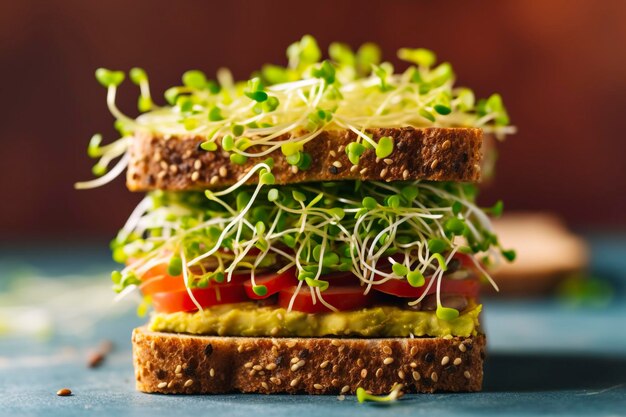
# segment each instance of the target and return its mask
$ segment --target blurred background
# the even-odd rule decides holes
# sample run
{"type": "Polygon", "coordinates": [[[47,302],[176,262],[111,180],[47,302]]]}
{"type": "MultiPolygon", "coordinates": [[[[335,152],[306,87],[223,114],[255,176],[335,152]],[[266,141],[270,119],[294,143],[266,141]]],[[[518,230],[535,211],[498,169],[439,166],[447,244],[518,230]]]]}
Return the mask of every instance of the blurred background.
{"type": "MultiPolygon", "coordinates": [[[[481,196],[486,205],[502,197],[507,210],[547,210],[560,214],[574,229],[626,230],[626,144],[622,129],[626,97],[626,54],[623,49],[626,38],[626,2],[584,0],[451,2],[447,1],[319,1],[300,4],[290,1],[175,2],[162,0],[140,1],[25,0],[4,2],[0,7],[0,74],[2,81],[0,140],[0,189],[5,200],[0,206],[0,244],[31,243],[37,241],[103,241],[113,237],[141,196],[126,192],[122,178],[102,188],[78,192],[72,188],[74,181],[90,179],[93,161],[86,157],[86,145],[92,133],[101,132],[110,140],[117,138],[105,102],[105,90],[93,79],[97,66],[127,70],[136,65],[147,69],[155,96],[161,97],[166,87],[179,83],[182,72],[197,67],[212,75],[219,66],[228,66],[241,79],[265,63],[286,63],[285,46],[310,32],[324,49],[333,41],[343,41],[355,47],[370,40],[381,45],[386,59],[399,64],[394,52],[401,47],[426,47],[436,51],[440,60],[452,61],[460,84],[472,87],[480,97],[499,91],[519,132],[500,145],[497,177],[481,196]]],[[[126,113],[135,115],[137,91],[128,81],[121,88],[119,104],[126,113]]]]}

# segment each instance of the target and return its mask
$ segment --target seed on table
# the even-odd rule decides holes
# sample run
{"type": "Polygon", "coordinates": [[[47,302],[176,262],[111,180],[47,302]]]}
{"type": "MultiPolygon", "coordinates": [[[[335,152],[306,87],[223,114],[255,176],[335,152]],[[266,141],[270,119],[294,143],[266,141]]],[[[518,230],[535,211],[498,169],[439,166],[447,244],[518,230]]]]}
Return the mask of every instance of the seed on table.
{"type": "Polygon", "coordinates": [[[72,395],[72,391],[68,388],[61,388],[63,389],[59,389],[56,394],[58,395],[56,396],[70,396],[72,395]]]}

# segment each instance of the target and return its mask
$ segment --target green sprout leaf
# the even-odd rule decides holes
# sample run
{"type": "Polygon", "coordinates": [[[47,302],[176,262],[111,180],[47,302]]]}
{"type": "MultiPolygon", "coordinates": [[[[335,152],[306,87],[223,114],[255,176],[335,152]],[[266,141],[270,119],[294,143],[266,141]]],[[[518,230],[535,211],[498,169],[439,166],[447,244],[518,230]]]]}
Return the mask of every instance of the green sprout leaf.
{"type": "Polygon", "coordinates": [[[365,146],[357,142],[350,142],[346,147],[345,151],[351,163],[355,165],[359,164],[360,157],[366,150],[365,146]]]}
{"type": "Polygon", "coordinates": [[[304,277],[304,279],[308,286],[316,288],[319,288],[322,292],[326,290],[329,286],[329,282],[328,281],[320,280],[316,280],[309,277],[304,277]]]}
{"type": "Polygon", "coordinates": [[[348,45],[342,43],[334,42],[329,45],[329,54],[330,58],[339,63],[346,66],[354,66],[356,63],[356,56],[348,45]]]}
{"type": "Polygon", "coordinates": [[[407,267],[402,264],[398,263],[394,263],[392,266],[392,270],[395,275],[402,277],[407,275],[409,271],[407,267]]]}
{"type": "Polygon", "coordinates": [[[101,156],[102,154],[100,150],[100,145],[102,141],[102,135],[100,134],[94,134],[91,138],[89,143],[87,152],[89,157],[94,158],[101,156]]]}
{"type": "Polygon", "coordinates": [[[260,175],[260,183],[264,185],[271,185],[275,183],[275,178],[273,174],[269,172],[266,172],[260,175]]]}
{"type": "Polygon", "coordinates": [[[314,77],[324,79],[328,85],[335,83],[335,69],[331,63],[327,59],[320,64],[320,66],[312,71],[312,74],[314,77]]]}
{"type": "Polygon", "coordinates": [[[222,138],[221,147],[226,151],[232,151],[235,147],[234,139],[231,135],[227,135],[222,138]]]}
{"type": "Polygon", "coordinates": [[[184,73],[182,77],[182,81],[184,85],[191,88],[200,89],[204,89],[207,85],[207,79],[205,75],[202,71],[198,70],[189,70],[184,73]]]}
{"type": "Polygon", "coordinates": [[[300,170],[305,171],[309,169],[312,163],[312,159],[311,155],[305,152],[302,152],[301,158],[297,166],[300,170]]]}
{"type": "Polygon", "coordinates": [[[397,400],[400,395],[400,392],[403,386],[403,385],[398,383],[393,386],[391,391],[388,395],[382,396],[373,395],[366,392],[366,390],[362,387],[357,387],[356,393],[357,399],[359,403],[363,403],[368,401],[373,402],[392,402],[397,400]]]}
{"type": "Polygon", "coordinates": [[[369,210],[371,210],[375,209],[378,205],[378,204],[374,198],[368,196],[363,199],[362,202],[363,207],[369,210]]]}
{"type": "Polygon", "coordinates": [[[465,229],[465,225],[463,221],[457,218],[449,218],[444,224],[444,230],[454,235],[461,235],[465,229]]]}
{"type": "Polygon", "coordinates": [[[421,48],[414,49],[406,48],[401,48],[398,52],[398,57],[402,60],[416,64],[421,67],[428,68],[434,65],[436,61],[436,57],[435,53],[427,49],[421,48]]]}
{"type": "Polygon", "coordinates": [[[302,152],[296,152],[296,153],[286,156],[286,158],[285,158],[288,164],[293,165],[298,165],[302,158],[302,152]]]}
{"type": "Polygon", "coordinates": [[[436,254],[444,252],[448,247],[448,245],[444,240],[437,238],[433,238],[428,240],[428,248],[431,253],[436,253],[436,254]]]}
{"type": "Polygon", "coordinates": [[[264,285],[254,285],[252,289],[255,295],[262,297],[266,295],[268,291],[267,287],[264,285]]]}
{"type": "Polygon", "coordinates": [[[435,110],[438,114],[443,115],[447,115],[451,113],[451,108],[447,106],[439,104],[436,104],[434,107],[435,110]]]}
{"type": "Polygon", "coordinates": [[[234,153],[230,155],[230,161],[235,164],[238,165],[242,165],[246,164],[247,160],[248,160],[247,156],[235,153],[234,153]]]}
{"type": "Polygon", "coordinates": [[[268,201],[273,202],[278,201],[279,197],[279,193],[278,189],[274,188],[273,188],[268,191],[268,201]]]}
{"type": "Polygon", "coordinates": [[[233,135],[237,137],[242,135],[244,132],[245,128],[243,125],[235,124],[231,126],[231,131],[233,135]]]}
{"type": "Polygon", "coordinates": [[[222,115],[221,110],[219,107],[215,106],[211,108],[210,107],[208,114],[208,118],[209,120],[214,122],[216,121],[220,121],[224,119],[222,115]]]}
{"type": "Polygon", "coordinates": [[[297,201],[301,202],[305,202],[306,201],[306,197],[304,193],[294,190],[293,189],[292,194],[293,198],[297,201]]]}
{"type": "Polygon", "coordinates": [[[506,261],[513,262],[516,258],[516,251],[514,250],[502,250],[501,253],[504,258],[508,260],[506,261]]]}
{"type": "Polygon", "coordinates": [[[379,141],[376,147],[376,156],[381,159],[388,157],[392,153],[394,149],[394,145],[393,138],[388,136],[384,136],[379,139],[379,141]]]}
{"type": "Polygon", "coordinates": [[[301,40],[290,45],[287,49],[287,55],[290,67],[296,68],[316,63],[321,59],[321,52],[317,43],[314,37],[310,35],[304,35],[301,40]]]}
{"type": "Polygon", "coordinates": [[[176,87],[171,87],[165,91],[164,96],[166,100],[171,106],[175,105],[178,99],[180,92],[178,88],[176,87]]]}
{"type": "Polygon", "coordinates": [[[381,60],[381,53],[380,49],[376,44],[370,43],[364,43],[358,50],[356,55],[357,65],[357,69],[361,74],[366,75],[370,73],[374,65],[378,65],[381,60]]]}
{"type": "Polygon", "coordinates": [[[111,274],[111,279],[114,284],[118,284],[121,282],[122,278],[122,274],[118,271],[113,271],[111,274]]]}
{"type": "Polygon", "coordinates": [[[413,287],[420,287],[424,285],[425,283],[425,279],[422,273],[418,268],[407,273],[407,280],[409,284],[413,287]]]}
{"type": "Polygon", "coordinates": [[[431,113],[423,108],[419,110],[418,114],[428,120],[432,122],[435,122],[435,116],[431,113]]]}
{"type": "Polygon", "coordinates": [[[140,84],[148,81],[148,78],[146,73],[144,69],[137,67],[135,67],[130,70],[129,76],[132,82],[137,85],[141,85],[140,84]]]}
{"type": "Polygon", "coordinates": [[[180,276],[182,273],[182,269],[183,267],[181,258],[177,256],[172,256],[168,265],[167,270],[168,275],[173,276],[173,277],[180,276]]]}
{"type": "Polygon", "coordinates": [[[432,255],[432,258],[437,260],[438,261],[439,265],[444,272],[448,270],[447,264],[445,260],[441,254],[437,253],[436,253],[432,255]]]}
{"type": "Polygon", "coordinates": [[[446,321],[450,321],[455,319],[459,317],[459,311],[455,309],[441,306],[438,306],[436,312],[436,316],[440,319],[446,321]]]}
{"type": "Polygon", "coordinates": [[[95,77],[100,84],[105,87],[116,87],[120,85],[124,81],[125,77],[124,72],[120,71],[114,71],[103,68],[98,68],[95,73],[95,77]]]}
{"type": "Polygon", "coordinates": [[[251,99],[258,102],[263,102],[267,100],[268,96],[266,92],[262,91],[254,91],[250,92],[245,92],[244,94],[251,99]]]}
{"type": "Polygon", "coordinates": [[[282,145],[281,146],[281,150],[282,152],[285,156],[289,156],[301,151],[302,151],[304,145],[300,142],[290,142],[282,145]]]}
{"type": "Polygon", "coordinates": [[[207,151],[216,151],[217,149],[217,145],[215,142],[211,141],[204,141],[200,146],[201,149],[207,151]]]}
{"type": "Polygon", "coordinates": [[[504,209],[504,205],[502,200],[499,200],[489,210],[494,217],[501,217],[502,214],[504,209]]]}
{"type": "Polygon", "coordinates": [[[457,98],[459,102],[458,106],[460,111],[469,111],[473,109],[475,104],[475,97],[473,91],[467,88],[460,88],[457,94],[457,98]]]}
{"type": "Polygon", "coordinates": [[[492,113],[494,114],[494,120],[496,125],[503,126],[508,125],[510,121],[508,114],[503,104],[502,97],[498,94],[492,94],[487,100],[485,104],[485,112],[489,114],[492,113]]]}

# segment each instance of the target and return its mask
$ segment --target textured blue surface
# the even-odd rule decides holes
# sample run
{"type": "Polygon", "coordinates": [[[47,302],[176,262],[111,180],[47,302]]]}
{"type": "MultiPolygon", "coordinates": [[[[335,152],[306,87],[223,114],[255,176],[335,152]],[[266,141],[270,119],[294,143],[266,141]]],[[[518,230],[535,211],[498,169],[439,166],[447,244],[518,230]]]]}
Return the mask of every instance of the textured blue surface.
{"type": "MultiPolygon", "coordinates": [[[[58,336],[42,343],[29,338],[0,339],[0,415],[5,416],[94,416],[130,415],[136,416],[212,415],[223,416],[361,416],[431,416],[456,415],[460,416],[569,415],[626,416],[626,297],[623,292],[626,279],[626,239],[622,237],[592,236],[592,268],[595,273],[611,281],[618,294],[607,308],[585,308],[573,309],[553,300],[519,301],[492,300],[485,303],[485,319],[489,343],[484,392],[471,394],[410,395],[391,405],[357,404],[353,396],[340,401],[334,396],[266,396],[254,395],[176,396],[145,395],[134,391],[129,338],[131,329],[143,321],[130,312],[122,317],[107,317],[99,321],[95,332],[86,337],[58,336]],[[116,349],[99,369],[86,369],[85,356],[88,348],[104,338],[115,341],[116,349]],[[74,395],[70,397],[56,397],[55,390],[66,386],[72,388],[74,395]]],[[[102,270],[109,267],[108,261],[89,248],[71,250],[39,251],[26,257],[37,266],[50,269],[59,274],[71,272],[85,265],[102,270]]],[[[0,260],[1,275],[6,276],[23,254],[3,251],[0,260]]]]}

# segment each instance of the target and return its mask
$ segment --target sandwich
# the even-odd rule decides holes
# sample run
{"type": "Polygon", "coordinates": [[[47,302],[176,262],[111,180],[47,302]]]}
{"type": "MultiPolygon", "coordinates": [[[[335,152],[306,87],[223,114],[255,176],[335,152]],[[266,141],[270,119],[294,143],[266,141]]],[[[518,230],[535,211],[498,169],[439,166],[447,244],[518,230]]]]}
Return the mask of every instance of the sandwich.
{"type": "Polygon", "coordinates": [[[265,65],[246,82],[236,82],[228,70],[220,69],[214,81],[198,70],[184,72],[181,84],[165,91],[166,106],[157,106],[152,99],[145,70],[132,68],[130,78],[139,88],[139,117],[129,118],[115,104],[116,91],[126,74],[99,68],[95,78],[108,89],[107,102],[122,138],[104,146],[100,135],[93,136],[87,153],[99,159],[93,170],[100,178],[76,185],[79,189],[103,185],[126,170],[128,190],[147,193],[112,243],[113,258],[124,266],[111,274],[118,296],[141,293],[140,311],[151,311],[148,325],[133,330],[132,343],[137,390],[150,393],[211,394],[227,392],[313,394],[387,393],[402,384],[404,392],[479,391],[482,383],[485,336],[480,324],[480,283],[490,280],[486,266],[515,256],[501,246],[488,218],[503,211],[501,201],[485,209],[475,203],[480,172],[483,134],[501,138],[513,130],[499,94],[477,101],[471,89],[454,86],[454,73],[449,63],[437,64],[435,54],[425,49],[399,49],[398,56],[407,66],[398,73],[390,62],[382,62],[379,47],[365,43],[356,52],[345,44],[333,43],[325,60],[314,37],[305,36],[287,48],[288,66],[265,65]]]}

